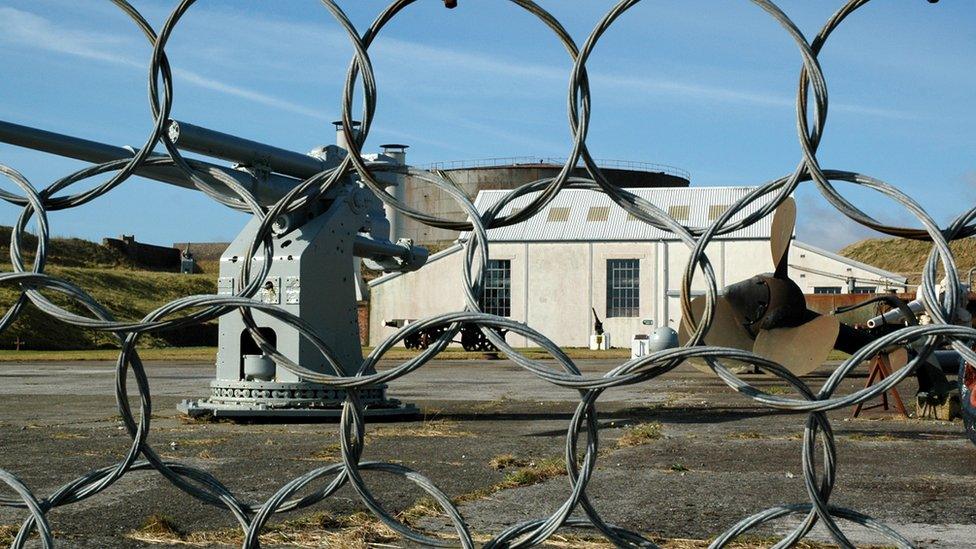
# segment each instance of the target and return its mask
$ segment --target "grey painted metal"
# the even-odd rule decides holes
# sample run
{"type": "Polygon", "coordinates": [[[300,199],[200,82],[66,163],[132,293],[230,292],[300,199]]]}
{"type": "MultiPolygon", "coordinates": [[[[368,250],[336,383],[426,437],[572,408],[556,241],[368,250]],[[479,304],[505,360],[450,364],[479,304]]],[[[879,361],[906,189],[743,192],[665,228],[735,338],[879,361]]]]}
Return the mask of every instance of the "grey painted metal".
{"type": "MultiPolygon", "coordinates": [[[[0,142],[97,164],[133,158],[134,150],[3,121],[0,121],[0,142]]],[[[249,173],[209,163],[201,163],[232,178],[256,195],[260,202],[266,205],[274,204],[301,182],[299,180],[272,174],[263,179],[259,186],[249,173]]],[[[188,189],[197,190],[195,185],[175,166],[141,166],[135,171],[138,175],[158,181],[188,189]]],[[[237,198],[235,194],[218,181],[205,177],[219,190],[223,189],[228,197],[237,198]]],[[[153,154],[153,158],[168,158],[163,155],[153,154]]]]}
{"type": "MultiPolygon", "coordinates": [[[[6,122],[0,120],[0,141],[23,147],[93,163],[101,163],[132,158],[133,151],[125,148],[6,122]]],[[[357,235],[354,240],[354,256],[372,259],[376,269],[386,270],[415,269],[423,265],[427,256],[426,248],[414,247],[411,242],[394,243],[384,238],[374,238],[368,235],[357,235]]],[[[255,195],[259,201],[267,205],[274,204],[300,183],[298,179],[272,174],[264,175],[259,185],[250,173],[205,162],[200,163],[220,171],[236,180],[255,195]]],[[[193,127],[191,135],[197,137],[204,136],[213,141],[202,140],[209,145],[193,152],[203,153],[203,149],[213,149],[225,157],[238,153],[243,157],[257,157],[256,149],[248,153],[245,144],[268,146],[212,130],[184,124],[183,128],[193,127]]],[[[199,190],[176,166],[145,166],[135,170],[138,175],[191,190],[199,190]]],[[[213,185],[231,198],[237,196],[217,180],[212,180],[213,185]]],[[[306,167],[313,165],[329,167],[327,162],[308,156],[311,161],[306,167]]],[[[176,144],[181,148],[188,143],[200,143],[188,137],[176,144]]],[[[293,155],[304,156],[281,149],[276,149],[293,155]]],[[[375,220],[373,225],[381,225],[382,220],[375,220]]],[[[381,203],[377,210],[381,215],[383,211],[381,203]]],[[[278,163],[283,166],[287,161],[279,159],[278,163]]],[[[158,154],[153,158],[169,158],[158,154]]]]}
{"type": "Polygon", "coordinates": [[[170,120],[168,127],[168,137],[180,149],[237,163],[246,166],[264,168],[270,171],[303,180],[311,177],[323,171],[338,166],[341,158],[326,160],[305,154],[299,153],[180,121],[170,120]]]}
{"type": "MultiPolygon", "coordinates": [[[[253,313],[254,322],[280,353],[306,369],[324,375],[355,376],[362,361],[357,310],[356,273],[351,272],[354,254],[366,252],[380,262],[404,252],[405,246],[365,238],[357,233],[366,223],[370,204],[378,201],[367,188],[356,184],[345,185],[325,211],[290,231],[275,235],[272,242],[271,264],[256,299],[280,308],[311,325],[332,351],[342,371],[333,371],[317,347],[291,324],[259,311],[253,313]]],[[[220,316],[215,380],[211,384],[212,394],[208,399],[181,402],[178,409],[192,416],[206,414],[230,417],[270,416],[303,417],[310,415],[335,415],[346,398],[345,392],[322,384],[309,382],[306,376],[275,366],[275,361],[262,352],[252,337],[241,314],[220,316]]],[[[253,218],[221,255],[218,295],[234,296],[242,263],[261,226],[261,219],[253,218]]],[[[417,413],[417,408],[386,397],[386,385],[377,385],[360,396],[371,409],[397,410],[400,415],[411,416],[417,413]]],[[[254,262],[265,262],[264,254],[253,255],[254,262]]],[[[404,263],[403,268],[417,268],[417,263],[404,263]]]]}
{"type": "Polygon", "coordinates": [[[660,326],[651,331],[648,335],[647,351],[652,353],[674,348],[679,345],[677,332],[672,328],[665,326],[660,326]]]}

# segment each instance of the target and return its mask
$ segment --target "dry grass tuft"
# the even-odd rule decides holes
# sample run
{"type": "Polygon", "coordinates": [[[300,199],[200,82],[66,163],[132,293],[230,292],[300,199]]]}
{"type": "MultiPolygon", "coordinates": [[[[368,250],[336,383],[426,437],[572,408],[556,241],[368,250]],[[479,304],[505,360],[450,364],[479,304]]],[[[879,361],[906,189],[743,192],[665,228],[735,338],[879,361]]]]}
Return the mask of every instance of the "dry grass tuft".
{"type": "Polygon", "coordinates": [[[63,431],[59,431],[52,434],[51,438],[55,440],[74,440],[90,438],[88,436],[79,433],[67,432],[63,431]]]}
{"type": "Polygon", "coordinates": [[[425,496],[418,500],[411,506],[397,515],[397,518],[409,526],[416,527],[418,521],[422,518],[439,516],[444,514],[438,503],[431,496],[425,496]]]}
{"type": "Polygon", "coordinates": [[[15,538],[18,531],[19,531],[19,527],[11,525],[0,525],[0,545],[4,546],[8,546],[12,544],[15,538]]]}
{"type": "Polygon", "coordinates": [[[396,425],[380,427],[367,434],[368,437],[406,437],[429,438],[456,438],[474,436],[471,432],[460,430],[458,422],[441,419],[427,419],[421,425],[411,426],[406,426],[396,425]]]}
{"type": "Polygon", "coordinates": [[[336,462],[341,461],[341,445],[337,443],[328,445],[319,450],[314,452],[310,455],[296,458],[303,461],[313,461],[336,462]]]}
{"type": "Polygon", "coordinates": [[[744,432],[732,433],[726,437],[730,439],[751,440],[767,439],[772,437],[756,431],[746,431],[744,432]]]}
{"type": "Polygon", "coordinates": [[[214,437],[210,438],[188,439],[175,439],[174,441],[179,446],[185,446],[189,447],[194,446],[212,446],[223,443],[231,439],[228,437],[214,437]]]}
{"type": "Polygon", "coordinates": [[[173,539],[182,539],[186,535],[178,528],[173,520],[165,515],[153,514],[145,520],[136,532],[146,536],[173,539]]]}
{"type": "Polygon", "coordinates": [[[561,476],[567,474],[565,462],[562,458],[546,458],[535,462],[531,462],[526,466],[522,467],[506,476],[504,480],[494,486],[495,491],[528,486],[540,483],[555,477],[561,476]]]}
{"type": "Polygon", "coordinates": [[[847,435],[847,439],[854,441],[879,442],[892,442],[902,440],[897,437],[887,434],[854,433],[847,435]]]}
{"type": "Polygon", "coordinates": [[[635,424],[633,427],[627,429],[617,442],[617,446],[621,448],[633,447],[643,445],[655,440],[662,438],[662,425],[657,422],[635,424]]]}
{"type": "MultiPolygon", "coordinates": [[[[396,533],[370,514],[366,513],[338,516],[322,512],[267,526],[259,539],[263,546],[285,546],[300,548],[332,547],[342,549],[367,549],[399,540],[396,533]]],[[[151,544],[179,545],[193,547],[240,546],[243,541],[242,532],[238,529],[228,529],[183,533],[167,518],[153,514],[141,528],[126,535],[128,538],[151,544]]]]}
{"type": "Polygon", "coordinates": [[[219,456],[210,450],[208,449],[204,449],[195,456],[199,459],[213,461],[219,459],[219,456]]]}
{"type": "Polygon", "coordinates": [[[528,460],[517,458],[511,454],[502,454],[494,457],[488,463],[489,467],[495,470],[502,470],[508,468],[523,467],[529,464],[528,460]]]}

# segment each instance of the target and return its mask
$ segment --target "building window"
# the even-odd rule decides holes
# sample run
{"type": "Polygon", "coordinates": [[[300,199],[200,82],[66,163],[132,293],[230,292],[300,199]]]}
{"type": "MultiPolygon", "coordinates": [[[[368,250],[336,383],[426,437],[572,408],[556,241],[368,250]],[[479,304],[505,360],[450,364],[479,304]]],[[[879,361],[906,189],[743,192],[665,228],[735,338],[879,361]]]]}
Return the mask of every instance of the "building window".
{"type": "Polygon", "coordinates": [[[568,207],[551,207],[548,212],[547,221],[550,222],[564,222],[568,220],[570,208],[568,207]]]}
{"type": "Polygon", "coordinates": [[[876,293],[876,287],[871,287],[855,286],[852,293],[859,294],[872,294],[876,293]]]}
{"type": "Polygon", "coordinates": [[[639,259],[607,259],[607,317],[639,317],[639,259]]]}
{"type": "Polygon", "coordinates": [[[668,209],[668,215],[673,218],[677,221],[688,221],[690,216],[690,205],[671,205],[668,209]]]}
{"type": "Polygon", "coordinates": [[[483,296],[481,302],[482,312],[504,317],[511,317],[511,260],[489,260],[485,271],[483,296]]]}
{"type": "Polygon", "coordinates": [[[814,294],[841,294],[841,287],[837,286],[819,286],[814,288],[814,294]]]}
{"type": "Polygon", "coordinates": [[[716,220],[727,211],[728,207],[727,205],[709,205],[708,212],[708,221],[712,222],[716,220]]]}
{"type": "Polygon", "coordinates": [[[606,206],[595,206],[588,209],[587,222],[594,222],[607,221],[609,214],[610,208],[606,206]]]}

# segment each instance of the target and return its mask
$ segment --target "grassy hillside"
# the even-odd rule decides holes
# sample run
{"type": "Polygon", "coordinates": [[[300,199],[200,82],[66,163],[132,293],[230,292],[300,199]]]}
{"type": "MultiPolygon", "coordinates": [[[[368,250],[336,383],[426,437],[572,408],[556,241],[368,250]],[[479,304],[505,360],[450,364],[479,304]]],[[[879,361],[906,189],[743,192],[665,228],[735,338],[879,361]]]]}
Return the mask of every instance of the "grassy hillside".
{"type": "MultiPolygon", "coordinates": [[[[176,298],[194,294],[212,294],[216,292],[216,284],[211,275],[183,275],[176,273],[137,271],[119,268],[52,267],[47,272],[79,285],[115,315],[117,319],[135,320],[161,305],[176,298]]],[[[13,349],[18,336],[26,349],[89,349],[114,346],[114,335],[83,329],[59,322],[30,305],[12,326],[0,334],[0,349],[13,349]]],[[[214,329],[197,327],[190,330],[169,332],[143,338],[140,345],[151,346],[190,343],[205,331],[214,329]]],[[[15,301],[20,292],[12,286],[0,286],[0,304],[5,312],[15,301]]],[[[81,314],[87,313],[57,292],[49,291],[44,293],[54,302],[81,314]]]]}
{"type": "MultiPolygon", "coordinates": [[[[96,243],[76,238],[51,238],[49,242],[47,257],[48,264],[64,267],[107,267],[132,266],[127,258],[114,249],[106,247],[96,243]]],[[[12,228],[8,226],[0,226],[0,255],[5,263],[9,261],[9,251],[12,228]]],[[[21,248],[27,260],[33,260],[38,238],[34,236],[29,234],[24,237],[21,248]]]]}
{"type": "MultiPolygon", "coordinates": [[[[899,273],[908,277],[910,283],[918,283],[927,257],[932,247],[930,242],[893,238],[864,239],[840,250],[841,255],[887,270],[899,273]]],[[[968,271],[976,265],[976,236],[950,243],[956,262],[956,266],[964,280],[968,271]]]]}

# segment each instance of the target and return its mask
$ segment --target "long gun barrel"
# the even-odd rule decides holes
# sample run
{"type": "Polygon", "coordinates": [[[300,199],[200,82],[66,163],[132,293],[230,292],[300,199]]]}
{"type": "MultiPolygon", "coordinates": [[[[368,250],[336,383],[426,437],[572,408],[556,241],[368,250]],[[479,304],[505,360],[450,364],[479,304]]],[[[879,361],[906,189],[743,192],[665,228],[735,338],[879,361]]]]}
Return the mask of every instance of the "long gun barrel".
{"type": "Polygon", "coordinates": [[[304,180],[333,166],[318,158],[265,144],[182,122],[171,120],[168,127],[168,137],[180,149],[249,166],[261,166],[272,172],[304,180]]]}
{"type": "MultiPolygon", "coordinates": [[[[896,308],[874,317],[868,320],[865,324],[870,328],[875,328],[883,324],[904,322],[905,316],[901,310],[896,308]]],[[[907,303],[908,308],[914,313],[918,314],[924,311],[924,304],[919,300],[914,300],[907,303]]]]}
{"type": "MultiPolygon", "coordinates": [[[[133,154],[131,150],[124,148],[2,121],[0,121],[0,142],[93,163],[101,163],[132,158],[133,154]]],[[[241,171],[205,162],[201,162],[209,167],[219,170],[253,192],[263,205],[272,205],[301,181],[272,173],[257,186],[251,175],[241,171]]],[[[175,166],[140,166],[136,171],[137,175],[176,186],[196,190],[195,185],[175,166]]],[[[235,193],[217,181],[213,180],[215,188],[225,190],[228,197],[236,197],[235,193]]]]}
{"type": "MultiPolygon", "coordinates": [[[[272,205],[305,179],[328,168],[327,163],[320,159],[188,124],[172,121],[168,130],[178,148],[248,165],[255,165],[295,177],[270,173],[258,183],[246,172],[206,162],[200,163],[222,172],[248,188],[263,205],[272,205]]],[[[93,163],[101,163],[132,158],[133,152],[129,149],[11,123],[0,120],[0,142],[93,163]]],[[[411,264],[415,263],[424,264],[416,256],[419,249],[358,235],[354,243],[354,254],[358,257],[397,257],[411,264]]],[[[139,166],[135,173],[140,176],[188,189],[199,190],[176,166],[139,166]]],[[[235,193],[214,179],[214,187],[225,192],[228,197],[236,197],[235,193]]]]}

